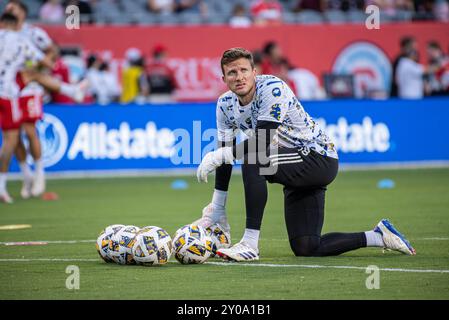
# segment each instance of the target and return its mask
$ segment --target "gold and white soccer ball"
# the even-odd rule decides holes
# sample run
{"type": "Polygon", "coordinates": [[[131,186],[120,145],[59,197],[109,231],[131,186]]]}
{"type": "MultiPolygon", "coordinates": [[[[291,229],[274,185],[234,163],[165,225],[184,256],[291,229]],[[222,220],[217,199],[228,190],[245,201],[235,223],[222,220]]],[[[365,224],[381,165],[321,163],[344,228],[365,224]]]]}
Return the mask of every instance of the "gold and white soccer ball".
{"type": "Polygon", "coordinates": [[[206,229],[207,234],[209,235],[212,241],[212,256],[215,256],[217,250],[225,248],[229,248],[231,245],[231,237],[230,232],[226,231],[221,225],[216,223],[207,228],[206,229]]]}
{"type": "Polygon", "coordinates": [[[109,254],[109,241],[112,235],[120,230],[126,226],[119,224],[114,224],[116,225],[111,225],[102,230],[97,239],[96,244],[96,248],[98,253],[102,259],[106,262],[113,262],[109,254]]]}
{"type": "Polygon", "coordinates": [[[134,259],[138,264],[146,266],[166,264],[172,255],[173,249],[171,236],[162,228],[155,226],[148,226],[143,228],[137,233],[134,244],[132,248],[132,254],[134,259]]]}
{"type": "Polygon", "coordinates": [[[127,264],[136,264],[132,254],[132,249],[134,244],[136,240],[136,236],[140,229],[139,227],[129,225],[124,227],[117,232],[112,235],[109,241],[109,255],[112,260],[118,264],[124,265],[127,264]]]}
{"type": "Polygon", "coordinates": [[[205,262],[212,254],[212,240],[203,227],[196,225],[187,225],[177,230],[173,240],[174,257],[182,264],[200,264],[205,262]]]}

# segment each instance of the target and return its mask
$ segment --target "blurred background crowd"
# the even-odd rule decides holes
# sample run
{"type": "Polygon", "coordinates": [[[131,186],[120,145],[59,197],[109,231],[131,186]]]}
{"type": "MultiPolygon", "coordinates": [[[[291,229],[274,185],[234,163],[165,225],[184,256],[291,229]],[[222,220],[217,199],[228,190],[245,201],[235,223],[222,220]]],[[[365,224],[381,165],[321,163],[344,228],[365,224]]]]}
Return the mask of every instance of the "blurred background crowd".
{"type": "Polygon", "coordinates": [[[81,21],[88,23],[121,24],[125,23],[144,24],[217,24],[228,23],[233,26],[240,27],[246,27],[254,24],[259,25],[287,23],[330,23],[357,22],[365,19],[364,12],[365,8],[370,5],[376,5],[381,9],[382,21],[415,21],[422,20],[449,21],[449,2],[445,0],[254,0],[248,1],[232,0],[90,0],[27,0],[30,10],[30,18],[50,23],[61,23],[64,19],[64,8],[69,5],[78,5],[82,16],[81,21]]]}
{"type": "MultiPolygon", "coordinates": [[[[92,25],[128,25],[132,24],[153,25],[205,25],[212,24],[229,25],[236,28],[246,28],[252,26],[270,26],[290,24],[321,24],[364,23],[367,16],[365,10],[368,5],[379,6],[382,24],[420,21],[449,22],[449,0],[254,0],[250,1],[234,0],[49,0],[24,0],[28,7],[28,21],[42,25],[63,25],[67,16],[66,6],[77,5],[81,14],[81,23],[92,25]]],[[[80,65],[76,79],[87,78],[90,84],[90,93],[85,102],[96,102],[104,105],[114,102],[129,103],[166,102],[177,101],[176,93],[179,86],[173,66],[168,62],[172,53],[162,44],[157,44],[148,53],[131,46],[122,57],[113,57],[111,52],[86,52],[80,49],[61,48],[61,57],[53,70],[54,75],[68,82],[73,82],[73,65],[80,65]]],[[[410,99],[418,99],[428,96],[449,94],[449,49],[436,41],[427,41],[425,52],[419,52],[416,39],[411,35],[401,38],[397,46],[397,56],[390,61],[392,70],[391,88],[386,92],[372,92],[362,98],[383,98],[396,97],[410,99]]],[[[252,48],[258,74],[273,74],[285,80],[301,100],[315,100],[340,97],[354,97],[353,90],[340,90],[343,94],[335,94],[335,88],[347,86],[354,79],[330,79],[331,74],[316,75],[305,65],[300,66],[292,64],[277,41],[268,41],[259,48],[252,48]]],[[[59,94],[52,94],[46,102],[71,103],[71,99],[59,94]]]]}

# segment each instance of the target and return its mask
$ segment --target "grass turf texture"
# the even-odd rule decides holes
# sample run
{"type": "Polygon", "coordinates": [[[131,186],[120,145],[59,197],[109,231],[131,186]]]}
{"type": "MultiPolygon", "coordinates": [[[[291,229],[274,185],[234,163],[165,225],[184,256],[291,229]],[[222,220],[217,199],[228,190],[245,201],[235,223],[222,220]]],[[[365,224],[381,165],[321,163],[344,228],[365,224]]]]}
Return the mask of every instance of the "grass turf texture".
{"type": "MultiPolygon", "coordinates": [[[[449,299],[449,273],[380,272],[380,290],[367,290],[365,283],[368,276],[364,269],[348,269],[285,267],[255,267],[239,265],[181,265],[172,257],[170,264],[157,267],[123,266],[104,263],[97,254],[94,243],[50,244],[44,246],[0,246],[0,299],[449,299]],[[68,290],[65,285],[68,276],[65,272],[67,265],[77,265],[80,269],[80,290],[68,290]],[[61,259],[94,259],[86,261],[10,261],[10,259],[33,259],[50,258],[61,259]]],[[[336,257],[310,258],[294,257],[289,247],[283,215],[282,189],[280,185],[269,185],[269,198],[263,222],[260,241],[261,259],[257,264],[346,266],[413,269],[449,269],[449,221],[447,217],[449,205],[449,169],[341,172],[327,192],[326,214],[323,233],[335,231],[349,232],[370,230],[381,218],[387,217],[410,239],[418,254],[412,257],[395,252],[382,253],[381,248],[365,248],[336,257]],[[397,186],[393,189],[377,189],[377,182],[384,178],[393,179],[397,186]],[[447,238],[442,240],[430,240],[426,238],[447,238]]],[[[31,229],[8,231],[0,231],[0,241],[65,240],[81,240],[94,239],[105,226],[116,223],[160,226],[173,235],[177,228],[196,219],[204,206],[210,201],[213,187],[213,179],[207,184],[199,184],[192,178],[186,178],[189,184],[188,190],[172,190],[170,186],[175,177],[163,178],[138,178],[49,180],[47,189],[58,193],[61,199],[53,202],[36,199],[26,201],[18,198],[20,182],[11,182],[8,188],[17,201],[14,205],[0,205],[0,224],[33,224],[31,229]]],[[[234,242],[239,241],[244,229],[244,200],[241,176],[234,175],[231,182],[228,204],[228,213],[234,242]]],[[[218,258],[209,261],[221,262],[218,258]]]]}

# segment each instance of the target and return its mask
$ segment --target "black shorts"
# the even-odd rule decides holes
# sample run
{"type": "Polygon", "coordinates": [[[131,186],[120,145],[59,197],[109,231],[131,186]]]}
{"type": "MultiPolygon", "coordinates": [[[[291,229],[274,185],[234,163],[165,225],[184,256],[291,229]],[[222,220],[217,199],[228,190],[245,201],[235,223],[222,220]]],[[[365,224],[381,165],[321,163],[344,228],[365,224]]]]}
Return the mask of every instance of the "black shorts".
{"type": "Polygon", "coordinates": [[[330,157],[324,156],[312,150],[305,148],[288,148],[283,149],[279,149],[278,154],[269,155],[271,166],[259,169],[273,170],[274,174],[269,174],[265,175],[261,172],[269,183],[278,183],[284,185],[284,212],[287,229],[290,240],[302,236],[320,236],[324,219],[325,196],[326,186],[330,184],[336,177],[338,170],[338,160],[330,157]]]}

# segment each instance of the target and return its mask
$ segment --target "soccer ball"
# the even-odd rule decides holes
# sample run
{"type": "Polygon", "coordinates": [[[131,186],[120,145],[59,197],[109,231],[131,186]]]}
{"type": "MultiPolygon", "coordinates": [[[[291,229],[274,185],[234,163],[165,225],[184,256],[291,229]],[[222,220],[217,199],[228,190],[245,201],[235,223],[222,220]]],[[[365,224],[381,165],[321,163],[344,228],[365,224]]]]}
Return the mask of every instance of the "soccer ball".
{"type": "Polygon", "coordinates": [[[134,244],[132,248],[132,254],[137,264],[145,265],[146,266],[162,264],[166,264],[171,256],[172,252],[172,240],[169,234],[164,229],[154,226],[148,226],[143,228],[137,233],[134,244]]]}
{"type": "Polygon", "coordinates": [[[216,223],[207,228],[206,229],[207,234],[209,235],[212,241],[212,257],[216,255],[216,251],[223,248],[229,248],[231,245],[231,236],[229,232],[224,230],[224,229],[221,225],[216,223]]]}
{"type": "Polygon", "coordinates": [[[178,229],[173,240],[173,248],[175,257],[181,264],[198,264],[203,263],[212,255],[212,240],[203,227],[195,225],[188,225],[178,229]]]}
{"type": "Polygon", "coordinates": [[[124,227],[117,232],[112,235],[109,241],[109,255],[112,260],[117,263],[122,265],[129,264],[134,264],[136,263],[132,255],[132,248],[136,240],[136,236],[140,229],[139,227],[129,225],[124,227]]]}
{"type": "Polygon", "coordinates": [[[106,262],[113,262],[113,261],[109,255],[109,241],[112,235],[117,232],[125,226],[120,224],[114,224],[116,225],[111,225],[105,228],[99,235],[96,242],[96,248],[98,253],[102,259],[106,262]]]}

